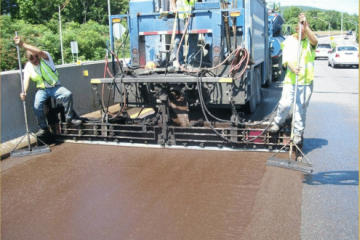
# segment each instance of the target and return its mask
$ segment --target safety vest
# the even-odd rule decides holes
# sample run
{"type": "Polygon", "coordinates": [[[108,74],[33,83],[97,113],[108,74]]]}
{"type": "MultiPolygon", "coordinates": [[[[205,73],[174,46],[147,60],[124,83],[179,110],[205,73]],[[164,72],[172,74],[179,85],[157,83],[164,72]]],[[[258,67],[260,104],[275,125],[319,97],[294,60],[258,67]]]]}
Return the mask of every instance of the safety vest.
{"type": "MultiPolygon", "coordinates": [[[[308,85],[312,84],[314,77],[314,68],[315,52],[316,46],[311,46],[309,39],[307,37],[300,42],[301,46],[300,65],[300,72],[298,76],[298,85],[308,85]]],[[[291,63],[296,66],[297,65],[298,45],[297,34],[294,35],[284,41],[283,58],[283,64],[291,63]]],[[[288,68],[285,75],[284,84],[295,84],[296,80],[296,74],[288,68]]]]}
{"type": "MultiPolygon", "coordinates": [[[[196,0],[177,0],[176,3],[176,7],[178,11],[183,12],[190,12],[195,4],[196,0]]],[[[179,18],[185,18],[189,15],[185,13],[181,13],[180,15],[179,13],[179,18]]]]}
{"type": "Polygon", "coordinates": [[[36,82],[36,87],[42,89],[46,88],[45,87],[45,80],[49,85],[54,86],[55,86],[59,79],[59,75],[57,70],[53,71],[46,63],[44,60],[40,59],[40,69],[41,75],[36,72],[36,76],[32,75],[31,78],[32,81],[36,82]]]}

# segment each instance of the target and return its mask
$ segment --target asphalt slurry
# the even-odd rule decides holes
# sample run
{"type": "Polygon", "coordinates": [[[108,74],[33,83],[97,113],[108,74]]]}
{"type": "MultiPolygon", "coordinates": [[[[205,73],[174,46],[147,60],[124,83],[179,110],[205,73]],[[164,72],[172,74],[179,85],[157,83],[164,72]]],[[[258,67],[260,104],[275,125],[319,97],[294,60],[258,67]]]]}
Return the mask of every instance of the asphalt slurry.
{"type": "MultiPolygon", "coordinates": [[[[51,153],[39,156],[26,157],[26,161],[2,169],[2,239],[54,240],[59,239],[117,239],[148,240],[171,239],[218,240],[237,239],[300,239],[302,183],[303,177],[301,173],[289,170],[267,167],[266,160],[271,153],[183,150],[130,148],[110,146],[71,144],[63,144],[53,148],[51,153]]],[[[6,161],[14,161],[8,158],[1,165],[6,165],[6,161]]]]}

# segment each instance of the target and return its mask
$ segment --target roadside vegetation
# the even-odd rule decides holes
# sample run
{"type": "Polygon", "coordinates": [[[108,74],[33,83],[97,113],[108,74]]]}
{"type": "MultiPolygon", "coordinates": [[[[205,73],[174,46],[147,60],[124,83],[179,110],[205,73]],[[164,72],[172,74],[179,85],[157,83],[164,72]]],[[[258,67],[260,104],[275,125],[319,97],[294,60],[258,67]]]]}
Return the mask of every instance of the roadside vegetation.
{"type": "MultiPolygon", "coordinates": [[[[15,31],[27,42],[35,45],[51,53],[56,64],[61,64],[61,56],[59,32],[59,18],[58,7],[61,6],[62,30],[65,63],[73,62],[70,45],[70,41],[77,41],[79,50],[79,60],[83,61],[104,59],[106,47],[109,45],[108,26],[107,1],[101,0],[54,0],[50,1],[46,0],[1,0],[0,33],[0,66],[2,71],[17,69],[17,58],[16,49],[12,41],[15,31]]],[[[330,22],[331,31],[340,30],[340,25],[341,13],[334,11],[311,10],[304,10],[314,31],[328,31],[330,22]]],[[[303,10],[298,7],[290,7],[282,10],[283,16],[286,22],[283,33],[293,33],[298,14],[303,10]]],[[[123,14],[127,12],[128,6],[128,0],[120,0],[116,1],[111,1],[111,12],[114,14],[123,14]]],[[[345,12],[343,30],[355,30],[358,19],[358,15],[350,15],[345,12]]],[[[23,53],[22,63],[26,61],[23,53]]],[[[128,43],[127,41],[124,48],[128,48],[128,43]]],[[[121,44],[117,43],[116,48],[121,44]]]]}
{"type": "MultiPolygon", "coordinates": [[[[341,12],[330,10],[332,11],[327,11],[323,10],[307,8],[303,9],[299,7],[289,7],[282,9],[282,15],[286,23],[283,26],[283,33],[287,34],[291,34],[295,32],[295,27],[298,21],[298,16],[300,12],[305,12],[308,21],[313,31],[318,31],[329,32],[333,33],[341,30],[341,12]]],[[[344,12],[343,17],[343,30],[348,31],[352,30],[353,31],[357,30],[358,22],[358,15],[350,15],[344,12]]]]}

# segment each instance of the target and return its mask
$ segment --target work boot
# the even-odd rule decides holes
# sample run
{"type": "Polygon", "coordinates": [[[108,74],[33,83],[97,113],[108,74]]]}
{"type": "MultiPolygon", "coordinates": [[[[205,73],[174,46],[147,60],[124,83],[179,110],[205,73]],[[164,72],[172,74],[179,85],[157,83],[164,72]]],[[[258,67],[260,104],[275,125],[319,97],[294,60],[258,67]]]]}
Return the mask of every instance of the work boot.
{"type": "Polygon", "coordinates": [[[277,133],[280,129],[279,125],[275,123],[274,122],[268,130],[269,132],[273,133],[277,133]]]}
{"type": "Polygon", "coordinates": [[[77,127],[78,125],[79,127],[82,123],[82,120],[78,119],[67,119],[66,123],[67,121],[67,123],[77,127]]]}
{"type": "Polygon", "coordinates": [[[50,133],[49,129],[47,128],[42,128],[36,132],[35,135],[38,137],[44,137],[49,135],[50,133]]]}

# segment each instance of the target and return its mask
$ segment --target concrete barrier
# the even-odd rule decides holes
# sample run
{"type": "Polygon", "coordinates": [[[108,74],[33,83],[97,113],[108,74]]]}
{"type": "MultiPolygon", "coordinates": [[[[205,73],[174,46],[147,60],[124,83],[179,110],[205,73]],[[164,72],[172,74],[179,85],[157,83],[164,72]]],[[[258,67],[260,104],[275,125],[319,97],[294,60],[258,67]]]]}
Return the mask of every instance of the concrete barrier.
{"type": "MultiPolygon", "coordinates": [[[[59,71],[61,84],[72,91],[74,100],[74,108],[79,115],[97,110],[94,104],[93,95],[90,83],[90,79],[103,77],[104,67],[104,61],[99,61],[97,62],[90,62],[79,64],[70,64],[57,66],[58,71],[59,71]],[[83,74],[85,70],[88,72],[87,76],[83,74]]],[[[1,119],[1,142],[5,142],[12,139],[16,138],[25,134],[24,117],[22,104],[19,96],[21,89],[19,70],[15,71],[0,72],[0,77],[1,99],[0,103],[1,119]]],[[[33,106],[34,96],[36,91],[35,84],[31,82],[26,102],[29,126],[30,130],[34,132],[38,130],[37,122],[33,110],[33,106]]]]}

